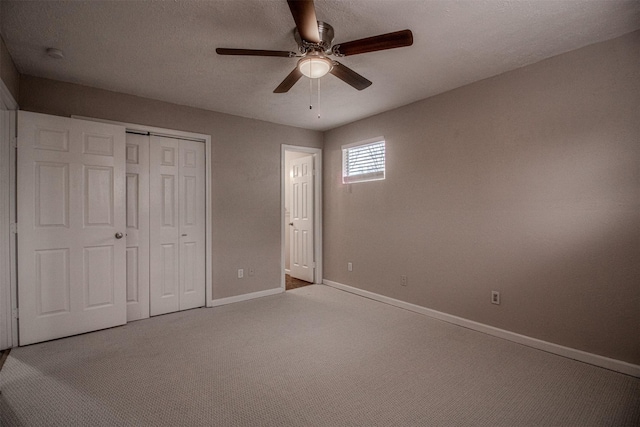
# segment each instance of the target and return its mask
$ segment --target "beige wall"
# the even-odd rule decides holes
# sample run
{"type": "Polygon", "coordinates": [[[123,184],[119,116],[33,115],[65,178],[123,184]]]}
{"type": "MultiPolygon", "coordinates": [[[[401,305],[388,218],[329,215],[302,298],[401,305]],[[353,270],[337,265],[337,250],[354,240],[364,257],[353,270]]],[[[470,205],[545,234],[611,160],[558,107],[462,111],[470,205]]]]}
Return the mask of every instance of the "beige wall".
{"type": "Polygon", "coordinates": [[[539,339],[640,365],[640,108],[640,31],[616,39],[584,48],[327,132],[325,136],[324,278],[539,339]],[[341,145],[378,136],[383,134],[387,143],[387,180],[345,186],[340,183],[341,145]],[[490,290],[501,291],[502,305],[490,304],[490,290]],[[399,286],[402,274],[408,275],[408,287],[399,286]],[[347,262],[353,262],[353,272],[347,272],[347,262]]]}
{"type": "Polygon", "coordinates": [[[193,108],[77,85],[22,75],[19,103],[24,110],[64,116],[79,115],[206,134],[212,136],[213,291],[213,297],[217,299],[280,287],[281,247],[280,163],[281,144],[322,147],[322,133],[193,108]],[[237,268],[255,268],[255,276],[237,279],[237,268]]]}
{"type": "Polygon", "coordinates": [[[19,91],[19,74],[8,51],[3,39],[0,35],[0,77],[16,102],[18,99],[19,91]]]}

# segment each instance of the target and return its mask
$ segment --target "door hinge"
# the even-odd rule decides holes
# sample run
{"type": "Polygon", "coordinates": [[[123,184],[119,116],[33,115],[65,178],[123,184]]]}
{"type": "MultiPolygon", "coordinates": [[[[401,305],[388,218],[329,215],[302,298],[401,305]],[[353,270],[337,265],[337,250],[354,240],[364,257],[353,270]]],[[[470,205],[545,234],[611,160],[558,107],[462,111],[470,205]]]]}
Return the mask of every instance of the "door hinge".
{"type": "Polygon", "coordinates": [[[10,226],[10,232],[14,234],[17,234],[18,232],[18,228],[17,223],[11,223],[10,226]]]}
{"type": "Polygon", "coordinates": [[[19,319],[19,309],[13,309],[12,312],[12,317],[15,319],[19,319]]]}
{"type": "Polygon", "coordinates": [[[15,149],[17,149],[18,145],[17,141],[17,137],[12,137],[11,140],[11,147],[15,149]]]}

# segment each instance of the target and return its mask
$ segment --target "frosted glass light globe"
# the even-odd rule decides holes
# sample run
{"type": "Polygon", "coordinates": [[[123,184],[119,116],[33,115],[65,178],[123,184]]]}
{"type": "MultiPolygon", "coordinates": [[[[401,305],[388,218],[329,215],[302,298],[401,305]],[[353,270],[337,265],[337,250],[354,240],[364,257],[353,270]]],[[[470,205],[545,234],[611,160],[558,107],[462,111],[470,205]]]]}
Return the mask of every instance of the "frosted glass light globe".
{"type": "Polygon", "coordinates": [[[325,75],[331,71],[333,65],[330,59],[323,57],[319,57],[309,56],[301,59],[298,63],[298,67],[301,73],[305,76],[311,78],[319,78],[325,75]]]}

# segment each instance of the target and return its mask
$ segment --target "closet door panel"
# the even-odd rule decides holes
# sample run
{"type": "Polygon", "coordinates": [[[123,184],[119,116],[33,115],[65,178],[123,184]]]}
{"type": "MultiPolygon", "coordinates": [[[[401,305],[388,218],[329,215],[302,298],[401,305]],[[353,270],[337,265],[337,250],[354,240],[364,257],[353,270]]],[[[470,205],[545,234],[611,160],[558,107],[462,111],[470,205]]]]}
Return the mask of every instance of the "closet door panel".
{"type": "Polygon", "coordinates": [[[150,177],[151,223],[150,250],[151,254],[150,277],[150,314],[154,315],[205,306],[205,228],[205,152],[204,143],[157,136],[151,136],[151,168],[150,177]]]}
{"type": "Polygon", "coordinates": [[[205,163],[204,143],[189,141],[181,141],[180,146],[180,247],[180,310],[198,307],[205,305],[205,163]]]}
{"type": "Polygon", "coordinates": [[[179,140],[151,135],[150,140],[150,256],[150,316],[158,315],[176,311],[180,309],[179,286],[179,259],[180,225],[178,220],[179,210],[179,200],[178,195],[179,187],[179,140]]]}
{"type": "Polygon", "coordinates": [[[126,163],[126,211],[127,241],[126,265],[127,303],[127,321],[149,318],[149,264],[150,260],[149,245],[149,135],[127,133],[125,157],[126,163]]]}

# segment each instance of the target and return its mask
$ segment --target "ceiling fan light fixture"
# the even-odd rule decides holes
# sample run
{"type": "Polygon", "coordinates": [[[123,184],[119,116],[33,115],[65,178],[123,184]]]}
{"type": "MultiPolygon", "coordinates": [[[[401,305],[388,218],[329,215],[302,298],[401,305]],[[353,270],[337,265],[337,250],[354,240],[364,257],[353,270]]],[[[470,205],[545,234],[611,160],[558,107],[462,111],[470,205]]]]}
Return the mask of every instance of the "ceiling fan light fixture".
{"type": "Polygon", "coordinates": [[[322,77],[331,71],[333,64],[331,60],[323,56],[308,56],[299,60],[298,67],[301,73],[305,76],[313,79],[322,77]]]}

